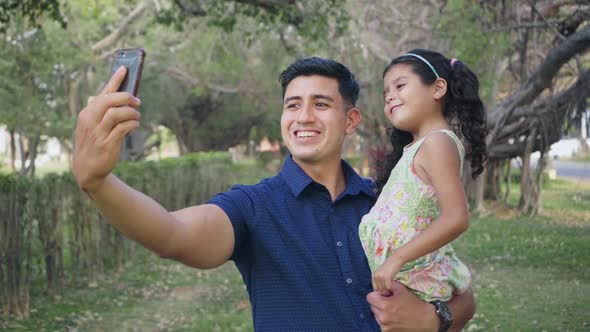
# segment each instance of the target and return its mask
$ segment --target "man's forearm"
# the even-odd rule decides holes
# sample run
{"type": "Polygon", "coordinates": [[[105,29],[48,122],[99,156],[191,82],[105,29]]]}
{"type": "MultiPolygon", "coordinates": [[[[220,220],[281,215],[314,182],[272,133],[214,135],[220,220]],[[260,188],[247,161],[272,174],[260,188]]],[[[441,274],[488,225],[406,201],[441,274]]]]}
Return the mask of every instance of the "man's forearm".
{"type": "Polygon", "coordinates": [[[468,322],[474,315],[476,310],[476,306],[474,297],[473,292],[470,287],[466,292],[455,296],[447,303],[451,312],[453,316],[453,322],[451,327],[448,331],[460,331],[468,322]]]}
{"type": "Polygon", "coordinates": [[[172,236],[177,232],[176,227],[181,227],[180,223],[165,209],[157,202],[144,194],[130,187],[110,173],[104,180],[100,186],[88,193],[106,220],[114,227],[125,235],[161,256],[166,256],[171,249],[169,244],[172,236]]]}

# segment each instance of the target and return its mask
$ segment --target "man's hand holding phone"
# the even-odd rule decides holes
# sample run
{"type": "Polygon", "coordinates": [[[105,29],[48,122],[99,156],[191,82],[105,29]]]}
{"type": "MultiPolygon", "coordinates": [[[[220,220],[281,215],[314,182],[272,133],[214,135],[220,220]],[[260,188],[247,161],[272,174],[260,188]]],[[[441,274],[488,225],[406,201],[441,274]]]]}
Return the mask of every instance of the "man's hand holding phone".
{"type": "Polygon", "coordinates": [[[95,97],[89,99],[89,103],[79,114],[75,134],[75,140],[72,164],[72,171],[79,186],[87,192],[91,192],[99,188],[105,179],[115,167],[119,157],[121,146],[127,134],[139,126],[140,114],[137,110],[140,104],[140,100],[128,92],[117,92],[127,73],[127,68],[119,67],[101,92],[95,97]]]}

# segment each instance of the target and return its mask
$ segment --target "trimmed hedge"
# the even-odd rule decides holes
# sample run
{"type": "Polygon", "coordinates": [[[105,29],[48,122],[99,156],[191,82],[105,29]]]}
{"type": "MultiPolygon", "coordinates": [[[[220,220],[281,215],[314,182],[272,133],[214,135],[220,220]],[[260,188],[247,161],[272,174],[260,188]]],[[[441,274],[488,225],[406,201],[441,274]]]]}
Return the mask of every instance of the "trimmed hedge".
{"type": "MultiPolygon", "coordinates": [[[[70,173],[58,174],[49,174],[41,178],[30,178],[12,174],[0,174],[0,305],[4,314],[26,317],[28,313],[30,281],[44,276],[49,294],[56,292],[65,286],[86,282],[92,286],[104,271],[121,268],[123,264],[134,256],[135,244],[124,238],[104,221],[88,197],[81,191],[70,173]]],[[[234,180],[230,175],[231,157],[229,153],[216,152],[191,154],[182,157],[162,160],[119,164],[113,172],[129,185],[153,198],[170,211],[202,203],[216,193],[226,190],[234,180]]]]}

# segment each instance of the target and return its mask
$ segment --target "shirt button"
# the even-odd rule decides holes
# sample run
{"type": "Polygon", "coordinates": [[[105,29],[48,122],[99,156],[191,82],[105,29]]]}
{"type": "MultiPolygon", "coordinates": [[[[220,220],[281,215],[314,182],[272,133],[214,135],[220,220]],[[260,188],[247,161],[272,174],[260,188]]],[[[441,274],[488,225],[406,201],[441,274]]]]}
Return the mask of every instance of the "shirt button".
{"type": "Polygon", "coordinates": [[[341,241],[339,241],[335,244],[339,247],[341,247],[343,245],[341,241]]]}
{"type": "Polygon", "coordinates": [[[365,315],[361,313],[359,316],[360,319],[364,319],[365,317],[365,315]]]}
{"type": "Polygon", "coordinates": [[[346,281],[349,285],[350,284],[352,283],[352,279],[351,278],[347,278],[346,281]]]}

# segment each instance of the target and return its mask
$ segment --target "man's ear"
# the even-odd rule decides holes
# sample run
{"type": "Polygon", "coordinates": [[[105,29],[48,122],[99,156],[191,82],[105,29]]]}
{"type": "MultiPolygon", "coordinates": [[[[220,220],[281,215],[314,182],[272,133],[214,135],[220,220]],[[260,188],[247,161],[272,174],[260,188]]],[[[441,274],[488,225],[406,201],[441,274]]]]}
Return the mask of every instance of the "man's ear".
{"type": "Polygon", "coordinates": [[[346,116],[346,122],[347,120],[346,129],[346,134],[349,135],[353,134],[356,130],[356,129],[360,124],[362,119],[361,114],[359,109],[355,107],[352,107],[347,111],[346,116]]]}
{"type": "Polygon", "coordinates": [[[447,83],[445,79],[440,78],[435,81],[433,85],[434,89],[434,99],[438,101],[439,100],[443,98],[446,94],[447,90],[447,83]]]}

